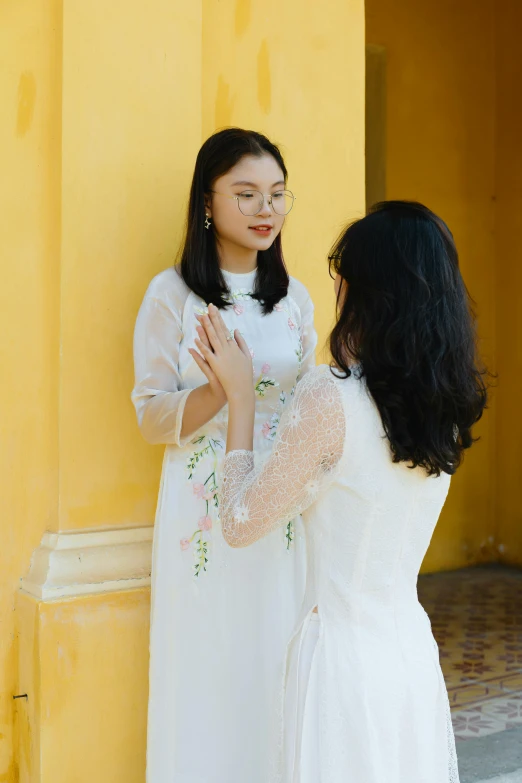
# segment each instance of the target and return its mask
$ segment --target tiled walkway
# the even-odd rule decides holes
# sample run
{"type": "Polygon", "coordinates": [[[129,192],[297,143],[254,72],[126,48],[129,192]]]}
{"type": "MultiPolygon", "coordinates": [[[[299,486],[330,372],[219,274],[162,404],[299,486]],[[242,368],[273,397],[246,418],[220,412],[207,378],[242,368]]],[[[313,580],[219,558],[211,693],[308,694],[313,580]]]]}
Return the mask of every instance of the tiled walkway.
{"type": "Polygon", "coordinates": [[[419,597],[432,622],[433,631],[440,648],[441,663],[448,688],[456,737],[460,740],[489,735],[522,726],[522,571],[490,567],[423,576],[419,580],[419,597]]]}

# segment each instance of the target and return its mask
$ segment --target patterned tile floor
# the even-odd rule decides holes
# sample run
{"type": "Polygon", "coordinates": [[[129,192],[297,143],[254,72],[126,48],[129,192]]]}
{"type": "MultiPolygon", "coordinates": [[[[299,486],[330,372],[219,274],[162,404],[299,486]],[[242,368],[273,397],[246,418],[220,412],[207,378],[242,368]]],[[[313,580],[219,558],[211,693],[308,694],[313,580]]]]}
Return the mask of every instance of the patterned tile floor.
{"type": "Polygon", "coordinates": [[[439,645],[441,662],[449,694],[456,737],[461,740],[493,734],[515,727],[522,727],[522,570],[494,567],[481,567],[446,573],[422,576],[419,580],[419,597],[431,620],[433,631],[439,645]]]}

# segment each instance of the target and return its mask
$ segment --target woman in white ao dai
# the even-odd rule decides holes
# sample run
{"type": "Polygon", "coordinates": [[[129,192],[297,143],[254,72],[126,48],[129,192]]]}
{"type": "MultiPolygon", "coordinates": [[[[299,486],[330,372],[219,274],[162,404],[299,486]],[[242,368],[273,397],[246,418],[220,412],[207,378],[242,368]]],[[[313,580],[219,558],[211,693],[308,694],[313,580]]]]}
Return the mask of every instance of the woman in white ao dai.
{"type": "MultiPolygon", "coordinates": [[[[213,393],[189,351],[197,338],[198,317],[213,300],[195,292],[185,281],[183,263],[161,273],[150,283],[137,319],[134,343],[136,384],[132,395],[141,431],[149,443],[166,444],[154,535],[153,556],[147,766],[147,783],[266,783],[270,773],[266,747],[272,743],[281,667],[288,638],[293,629],[303,597],[307,555],[301,520],[298,515],[245,553],[232,550],[223,540],[220,524],[221,469],[225,453],[227,418],[226,398],[218,399],[214,409],[213,393]]],[[[303,284],[287,276],[280,255],[280,232],[284,219],[276,202],[286,176],[278,150],[260,135],[233,129],[209,138],[198,157],[191,201],[195,214],[188,220],[200,224],[200,245],[219,245],[224,300],[229,304],[221,312],[229,330],[240,329],[251,353],[253,368],[251,383],[256,401],[254,448],[260,463],[269,456],[283,410],[290,403],[297,382],[314,366],[315,337],[312,302],[303,284]],[[264,314],[262,303],[254,298],[258,277],[272,263],[270,281],[260,281],[272,294],[277,287],[282,290],[270,312],[264,314]],[[259,214],[246,216],[238,209],[237,196],[245,199],[245,211],[252,212],[249,191],[235,180],[253,182],[264,198],[259,214]],[[208,229],[204,227],[205,202],[193,203],[201,172],[211,180],[204,188],[208,229]],[[221,166],[219,178],[207,173],[221,166]],[[272,230],[251,228],[263,224],[272,225],[272,230]],[[211,199],[210,186],[220,193],[211,199]]],[[[197,256],[185,277],[194,276],[200,262],[197,256]]],[[[214,246],[207,249],[212,263],[214,246]]]]}
{"type": "Polygon", "coordinates": [[[229,340],[215,308],[201,320],[212,348],[198,341],[198,363],[208,378],[217,377],[225,389],[230,407],[222,496],[222,530],[230,546],[246,551],[281,528],[297,513],[303,514],[309,552],[306,591],[299,619],[289,641],[280,694],[282,720],[278,740],[268,750],[276,764],[270,783],[459,783],[458,767],[447,693],[429,620],[417,598],[417,576],[449,488],[450,478],[460,464],[464,450],[472,445],[471,429],[486,405],[486,384],[476,356],[474,326],[452,236],[443,222],[422,205],[405,202],[384,202],[347,229],[332,254],[340,316],[330,338],[334,365],[315,368],[300,383],[280,425],[271,456],[261,464],[252,449],[254,399],[248,382],[251,370],[248,350],[239,333],[229,340]]]}

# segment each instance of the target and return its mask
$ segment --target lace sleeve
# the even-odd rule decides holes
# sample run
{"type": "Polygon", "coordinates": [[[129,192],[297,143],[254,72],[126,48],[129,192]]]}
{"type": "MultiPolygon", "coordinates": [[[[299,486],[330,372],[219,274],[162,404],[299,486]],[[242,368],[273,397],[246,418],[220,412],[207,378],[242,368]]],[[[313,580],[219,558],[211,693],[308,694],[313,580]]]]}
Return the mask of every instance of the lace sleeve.
{"type": "Polygon", "coordinates": [[[343,451],[345,432],[345,419],[338,385],[327,367],[321,367],[308,373],[298,385],[292,403],[283,416],[271,456],[258,473],[255,468],[253,453],[245,451],[232,451],[225,456],[223,471],[221,520],[223,535],[232,547],[248,546],[267,534],[276,526],[285,524],[310,506],[332,480],[343,451]]]}

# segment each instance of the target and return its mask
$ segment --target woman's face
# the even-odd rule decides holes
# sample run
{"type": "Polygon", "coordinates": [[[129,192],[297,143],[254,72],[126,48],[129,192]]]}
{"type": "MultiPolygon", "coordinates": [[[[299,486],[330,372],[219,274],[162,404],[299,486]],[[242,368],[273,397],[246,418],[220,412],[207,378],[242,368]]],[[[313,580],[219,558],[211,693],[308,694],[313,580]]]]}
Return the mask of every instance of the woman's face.
{"type": "MultiPolygon", "coordinates": [[[[246,156],[224,175],[215,180],[206,207],[207,214],[212,220],[213,226],[218,242],[225,250],[228,245],[250,250],[261,251],[269,249],[283,227],[285,217],[276,213],[267,201],[267,197],[285,188],[284,175],[274,158],[267,154],[260,157],[246,156]],[[257,214],[252,216],[243,215],[238,206],[238,201],[230,197],[237,196],[246,191],[258,191],[265,196],[263,206],[257,214]]],[[[252,202],[246,202],[246,210],[252,202]]]]}

